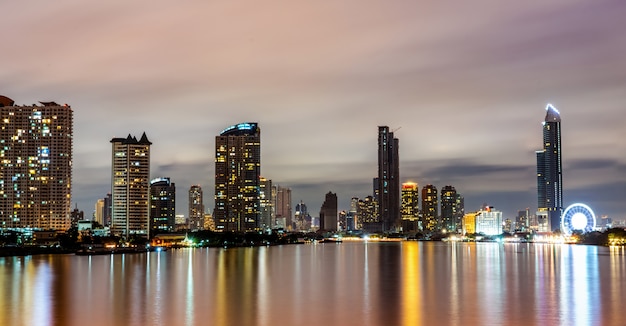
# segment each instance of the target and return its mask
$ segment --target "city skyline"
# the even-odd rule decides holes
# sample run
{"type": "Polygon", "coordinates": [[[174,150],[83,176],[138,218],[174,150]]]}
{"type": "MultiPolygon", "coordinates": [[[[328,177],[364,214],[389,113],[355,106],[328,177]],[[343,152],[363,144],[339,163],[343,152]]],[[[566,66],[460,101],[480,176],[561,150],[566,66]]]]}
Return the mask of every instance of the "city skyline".
{"type": "MultiPolygon", "coordinates": [[[[349,2],[341,4],[296,4],[274,1],[252,11],[242,1],[226,4],[162,4],[148,8],[139,4],[81,4],[63,0],[54,6],[13,3],[0,4],[1,11],[14,13],[0,22],[0,37],[16,51],[2,51],[0,62],[11,63],[0,68],[0,92],[20,105],[44,101],[67,103],[75,110],[73,200],[89,217],[96,201],[110,191],[110,137],[146,131],[153,142],[151,176],[168,176],[183,189],[198,183],[205,189],[205,203],[212,203],[213,136],[228,125],[242,121],[258,121],[264,129],[262,176],[293,190],[294,204],[302,199],[310,207],[320,207],[328,190],[338,194],[339,209],[348,209],[350,198],[371,196],[371,179],[376,176],[376,126],[388,124],[400,140],[400,182],[412,181],[436,186],[453,185],[464,197],[468,213],[486,202],[512,217],[519,210],[536,207],[535,153],[542,141],[538,132],[546,103],[554,103],[567,123],[562,130],[563,145],[564,205],[583,201],[599,214],[625,219],[626,167],[623,121],[625,52],[626,5],[618,2],[590,3],[583,1],[532,2],[496,5],[486,1],[465,4],[442,2],[429,4],[417,3],[349,2]]],[[[187,213],[185,201],[178,201],[177,213],[187,213]]]]}

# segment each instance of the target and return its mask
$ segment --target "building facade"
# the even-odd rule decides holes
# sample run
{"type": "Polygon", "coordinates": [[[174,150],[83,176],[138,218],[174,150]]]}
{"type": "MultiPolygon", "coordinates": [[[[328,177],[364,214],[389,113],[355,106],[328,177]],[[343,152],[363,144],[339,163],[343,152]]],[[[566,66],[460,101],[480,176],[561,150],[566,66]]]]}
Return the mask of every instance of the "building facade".
{"type": "Polygon", "coordinates": [[[478,233],[486,235],[497,235],[502,234],[503,230],[502,212],[493,209],[493,207],[487,206],[476,213],[475,218],[475,233],[478,233]]]}
{"type": "Polygon", "coordinates": [[[273,193],[272,188],[272,180],[261,177],[260,179],[259,198],[260,202],[261,228],[263,230],[270,230],[272,227],[272,220],[275,213],[273,204],[274,202],[272,196],[273,193]]]}
{"type": "Polygon", "coordinates": [[[448,232],[461,232],[462,228],[463,206],[463,197],[459,195],[454,186],[448,185],[441,188],[441,227],[448,232]]]}
{"type": "Polygon", "coordinates": [[[419,211],[419,187],[417,183],[410,182],[402,183],[401,200],[401,207],[402,229],[403,232],[414,232],[420,230],[419,211]]]}
{"type": "Polygon", "coordinates": [[[150,149],[151,143],[144,132],[139,141],[129,134],[126,138],[115,138],[111,139],[112,149],[112,177],[111,234],[126,238],[133,235],[149,237],[149,225],[150,207],[149,203],[150,193],[150,149]]]}
{"type": "Polygon", "coordinates": [[[58,104],[54,102],[40,102],[42,105],[18,106],[9,98],[0,95],[1,124],[0,137],[0,228],[33,228],[45,230],[67,230],[71,224],[70,220],[72,179],[73,113],[71,106],[58,104]]]}
{"type": "Polygon", "coordinates": [[[257,123],[241,123],[224,129],[215,139],[215,150],[216,154],[215,161],[215,203],[214,216],[218,231],[235,231],[240,232],[261,230],[260,213],[260,170],[261,164],[260,129],[257,123]]]}
{"type": "Polygon", "coordinates": [[[424,232],[434,232],[439,231],[438,212],[438,192],[436,187],[432,184],[428,184],[422,188],[422,224],[424,232]]]}
{"type": "Polygon", "coordinates": [[[394,133],[386,126],[378,126],[378,172],[377,185],[378,195],[377,197],[380,221],[382,222],[382,232],[395,231],[399,228],[400,214],[400,198],[399,163],[399,140],[394,137],[394,133]]]}
{"type": "Polygon", "coordinates": [[[548,227],[550,231],[561,230],[561,217],[563,210],[562,162],[561,145],[561,119],[559,111],[549,103],[546,107],[546,115],[543,124],[543,149],[536,152],[537,162],[537,178],[538,200],[538,215],[547,216],[548,227]]]}
{"type": "Polygon", "coordinates": [[[160,233],[168,233],[174,231],[175,223],[175,204],[176,192],[175,183],[171,183],[170,178],[156,178],[151,181],[150,186],[150,221],[149,225],[151,238],[152,237],[160,233]]]}
{"type": "Polygon", "coordinates": [[[320,212],[319,218],[320,224],[320,230],[329,231],[337,231],[338,219],[338,207],[337,194],[329,191],[325,196],[325,200],[321,207],[320,212]]]}
{"type": "Polygon", "coordinates": [[[277,186],[273,186],[272,197],[274,201],[275,213],[274,220],[272,224],[272,228],[281,228],[290,231],[295,230],[295,226],[292,220],[291,189],[287,187],[283,187],[279,185],[275,185],[277,186]]]}
{"type": "Polygon", "coordinates": [[[203,191],[200,185],[192,185],[189,190],[188,195],[188,202],[189,230],[194,231],[204,229],[204,216],[203,191]]]}

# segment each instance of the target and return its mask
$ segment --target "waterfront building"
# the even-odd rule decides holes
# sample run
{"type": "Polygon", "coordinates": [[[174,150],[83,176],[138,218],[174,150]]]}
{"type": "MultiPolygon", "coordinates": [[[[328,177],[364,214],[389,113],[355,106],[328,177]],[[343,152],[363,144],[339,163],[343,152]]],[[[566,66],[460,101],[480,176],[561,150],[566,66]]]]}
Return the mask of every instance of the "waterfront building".
{"type": "Polygon", "coordinates": [[[204,210],[205,212],[203,201],[203,191],[200,185],[192,185],[189,190],[188,195],[188,206],[189,227],[190,231],[195,231],[204,229],[204,210]]]}
{"type": "Polygon", "coordinates": [[[520,210],[517,215],[515,223],[515,230],[523,231],[523,232],[528,230],[530,226],[530,218],[529,209],[527,208],[524,210],[520,210]]]}
{"type": "Polygon", "coordinates": [[[150,207],[149,203],[150,189],[150,149],[151,143],[144,132],[139,140],[129,134],[126,138],[115,138],[111,139],[112,149],[112,171],[111,175],[112,181],[111,192],[112,196],[111,231],[113,235],[120,236],[127,238],[132,235],[149,237],[149,221],[150,207]]]}
{"type": "Polygon", "coordinates": [[[101,225],[104,225],[104,209],[105,211],[104,204],[104,199],[98,199],[95,205],[94,212],[93,220],[101,225]]]}
{"type": "Polygon", "coordinates": [[[363,199],[358,201],[357,214],[357,229],[360,229],[371,232],[376,232],[382,230],[379,219],[378,212],[379,212],[378,205],[376,201],[373,196],[368,196],[363,199]]]}
{"type": "Polygon", "coordinates": [[[465,213],[464,202],[464,198],[461,194],[457,193],[455,198],[456,210],[454,217],[454,220],[455,232],[462,232],[463,226],[463,217],[465,213]]]}
{"type": "Polygon", "coordinates": [[[259,196],[260,206],[260,221],[262,230],[270,230],[272,227],[272,218],[274,214],[274,210],[272,194],[273,194],[272,187],[272,180],[261,177],[260,180],[259,196]]]}
{"type": "Polygon", "coordinates": [[[112,194],[109,192],[104,198],[104,215],[103,219],[104,221],[103,226],[109,226],[111,225],[112,217],[112,194]]]}
{"type": "Polygon", "coordinates": [[[441,228],[447,232],[457,232],[457,220],[458,214],[457,193],[455,187],[447,185],[442,187],[440,196],[441,200],[441,228]]]}
{"type": "Polygon", "coordinates": [[[273,224],[272,223],[272,228],[282,228],[288,231],[295,230],[295,223],[292,223],[291,188],[279,186],[281,185],[275,185],[273,189],[272,197],[274,201],[275,213],[275,220],[273,224]]]}
{"type": "Polygon", "coordinates": [[[400,214],[400,198],[399,163],[399,140],[394,137],[394,133],[386,126],[378,126],[378,171],[377,186],[378,194],[377,198],[380,222],[382,222],[382,232],[395,231],[399,228],[400,214]]]}
{"type": "Polygon", "coordinates": [[[0,195],[0,229],[34,228],[44,230],[67,230],[71,224],[70,220],[72,181],[73,111],[67,104],[61,105],[54,102],[40,102],[41,105],[21,106],[15,105],[14,101],[4,96],[0,96],[1,127],[0,132],[0,195]]]}
{"type": "Polygon", "coordinates": [[[156,178],[151,181],[150,186],[150,221],[149,225],[150,231],[150,235],[154,236],[160,233],[168,233],[174,231],[175,225],[175,200],[176,194],[175,189],[175,183],[171,183],[170,178],[156,178]]]}
{"type": "Polygon", "coordinates": [[[326,231],[337,231],[338,213],[338,202],[336,193],[329,192],[325,196],[325,200],[320,210],[319,220],[320,225],[319,229],[326,231]]]}
{"type": "Polygon", "coordinates": [[[312,224],[312,220],[306,205],[301,199],[300,203],[296,204],[295,208],[294,219],[295,227],[294,231],[306,232],[311,230],[312,224]]]}
{"type": "Polygon", "coordinates": [[[261,160],[260,129],[257,123],[241,123],[224,129],[215,139],[215,205],[214,216],[218,231],[236,231],[240,232],[261,230],[260,218],[260,195],[259,197],[261,160]]]}
{"type": "Polygon", "coordinates": [[[402,220],[401,220],[403,232],[415,232],[420,229],[419,212],[419,187],[417,183],[411,182],[407,182],[402,184],[401,198],[401,214],[402,220]]]}
{"type": "MultiPolygon", "coordinates": [[[[537,164],[538,213],[539,216],[546,216],[548,224],[547,227],[549,231],[561,230],[561,217],[563,210],[562,162],[561,147],[561,119],[559,111],[549,103],[546,107],[546,115],[543,124],[543,149],[536,152],[537,164]]],[[[540,229],[541,227],[541,218],[540,220],[540,229]]]]}
{"type": "Polygon", "coordinates": [[[464,214],[463,221],[463,234],[467,235],[476,233],[476,218],[477,212],[472,212],[474,213],[470,213],[464,214]]]}
{"type": "Polygon", "coordinates": [[[439,230],[438,213],[438,196],[437,189],[433,184],[428,184],[422,188],[422,224],[424,231],[429,232],[435,232],[439,230]]]}
{"type": "Polygon", "coordinates": [[[476,233],[481,233],[487,235],[497,235],[502,234],[503,229],[502,212],[495,210],[490,206],[486,206],[476,213],[475,219],[475,223],[476,233]]]}

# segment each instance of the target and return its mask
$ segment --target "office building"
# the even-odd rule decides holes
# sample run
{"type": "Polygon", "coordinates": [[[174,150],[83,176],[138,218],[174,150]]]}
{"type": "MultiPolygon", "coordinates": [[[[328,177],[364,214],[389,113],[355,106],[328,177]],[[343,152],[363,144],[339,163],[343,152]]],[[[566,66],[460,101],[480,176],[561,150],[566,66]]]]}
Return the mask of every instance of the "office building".
{"type": "Polygon", "coordinates": [[[281,185],[273,186],[272,197],[274,201],[275,213],[274,223],[272,224],[272,228],[281,228],[285,230],[290,231],[295,230],[295,226],[292,220],[291,192],[290,188],[279,186],[281,185]]]}
{"type": "Polygon", "coordinates": [[[0,140],[0,229],[33,228],[44,230],[67,230],[71,223],[70,218],[72,182],[73,111],[70,106],[58,104],[54,102],[39,102],[42,105],[18,106],[9,98],[0,95],[1,125],[0,140]]]}
{"type": "MultiPolygon", "coordinates": [[[[561,119],[559,111],[549,103],[546,107],[546,115],[543,124],[543,149],[536,152],[537,162],[537,178],[538,200],[538,216],[545,217],[548,224],[547,228],[551,231],[561,230],[561,217],[563,209],[563,197],[561,143],[561,119]]],[[[539,218],[541,228],[541,218],[539,218]]]]}
{"type": "Polygon", "coordinates": [[[98,199],[95,205],[94,212],[93,221],[96,222],[101,225],[104,225],[104,214],[105,208],[104,204],[105,200],[103,199],[98,199]]]}
{"type": "Polygon", "coordinates": [[[402,183],[401,200],[401,207],[402,229],[403,232],[415,232],[420,229],[419,212],[419,187],[417,183],[410,182],[402,183]]]}
{"type": "Polygon", "coordinates": [[[175,204],[176,192],[175,183],[171,183],[170,178],[156,178],[151,181],[150,186],[150,224],[149,222],[150,234],[152,237],[160,233],[166,233],[174,231],[175,223],[175,204]]]}
{"type": "Polygon", "coordinates": [[[457,232],[462,229],[461,224],[461,217],[464,215],[460,212],[461,208],[462,198],[456,191],[455,187],[449,185],[445,185],[441,190],[441,226],[443,230],[446,230],[446,232],[457,232]]]}
{"type": "Polygon", "coordinates": [[[399,171],[399,140],[394,137],[394,133],[386,126],[378,126],[378,176],[377,180],[378,200],[379,217],[382,224],[382,228],[383,232],[394,232],[399,228],[400,214],[400,194],[399,171]]]}
{"type": "Polygon", "coordinates": [[[428,184],[422,188],[422,226],[424,231],[432,233],[433,232],[439,231],[438,212],[438,194],[437,189],[433,184],[428,184]]]}
{"type": "Polygon", "coordinates": [[[320,210],[319,221],[320,219],[320,230],[329,231],[337,231],[338,217],[338,206],[337,197],[336,193],[328,192],[325,196],[325,200],[320,210]]]}
{"type": "Polygon", "coordinates": [[[261,163],[260,129],[257,123],[241,123],[224,129],[215,139],[215,204],[214,217],[218,231],[235,231],[240,232],[261,230],[260,213],[260,173],[261,163]]]}
{"type": "Polygon", "coordinates": [[[133,235],[149,237],[149,223],[150,207],[149,203],[150,191],[150,149],[151,143],[144,132],[139,140],[129,134],[126,138],[115,138],[111,139],[112,149],[112,186],[111,190],[112,198],[112,212],[111,231],[112,235],[120,236],[127,239],[133,235]]]}
{"type": "Polygon", "coordinates": [[[191,231],[195,231],[204,229],[204,214],[203,195],[203,191],[200,185],[192,185],[189,190],[188,195],[188,204],[189,228],[191,231]]]}
{"type": "Polygon", "coordinates": [[[382,231],[382,229],[378,214],[379,210],[378,208],[378,204],[373,196],[368,196],[361,200],[358,200],[357,209],[357,222],[356,228],[370,232],[378,232],[382,231]]]}
{"type": "Polygon", "coordinates": [[[274,213],[274,202],[272,196],[273,191],[272,184],[272,180],[261,177],[260,180],[259,196],[260,206],[260,214],[261,230],[270,230],[272,227],[272,220],[274,213]]]}

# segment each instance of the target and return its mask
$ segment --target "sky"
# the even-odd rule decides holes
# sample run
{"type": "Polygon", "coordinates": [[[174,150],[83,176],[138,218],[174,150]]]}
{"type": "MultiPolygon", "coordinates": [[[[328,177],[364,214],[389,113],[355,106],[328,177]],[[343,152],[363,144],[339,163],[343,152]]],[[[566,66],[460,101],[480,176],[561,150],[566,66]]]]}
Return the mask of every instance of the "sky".
{"type": "Polygon", "coordinates": [[[328,190],[338,194],[340,210],[349,208],[349,199],[372,194],[372,180],[377,174],[377,126],[389,126],[400,141],[400,180],[438,186],[453,185],[465,198],[466,211],[476,211],[484,202],[504,212],[505,219],[526,208],[537,209],[535,151],[542,148],[542,124],[548,102],[561,111],[565,205],[583,201],[599,215],[626,219],[626,18],[626,2],[620,0],[436,1],[345,0],[341,1],[236,0],[224,1],[134,1],[35,0],[31,1],[0,1],[0,93],[22,106],[45,101],[70,104],[74,111],[73,203],[90,216],[97,200],[110,191],[111,138],[145,133],[153,144],[151,148],[151,177],[170,177],[177,187],[177,214],[187,214],[187,192],[192,184],[201,184],[206,208],[213,209],[215,138],[225,127],[242,122],[258,122],[261,129],[262,176],[292,190],[293,207],[301,199],[316,216],[328,190]]]}

